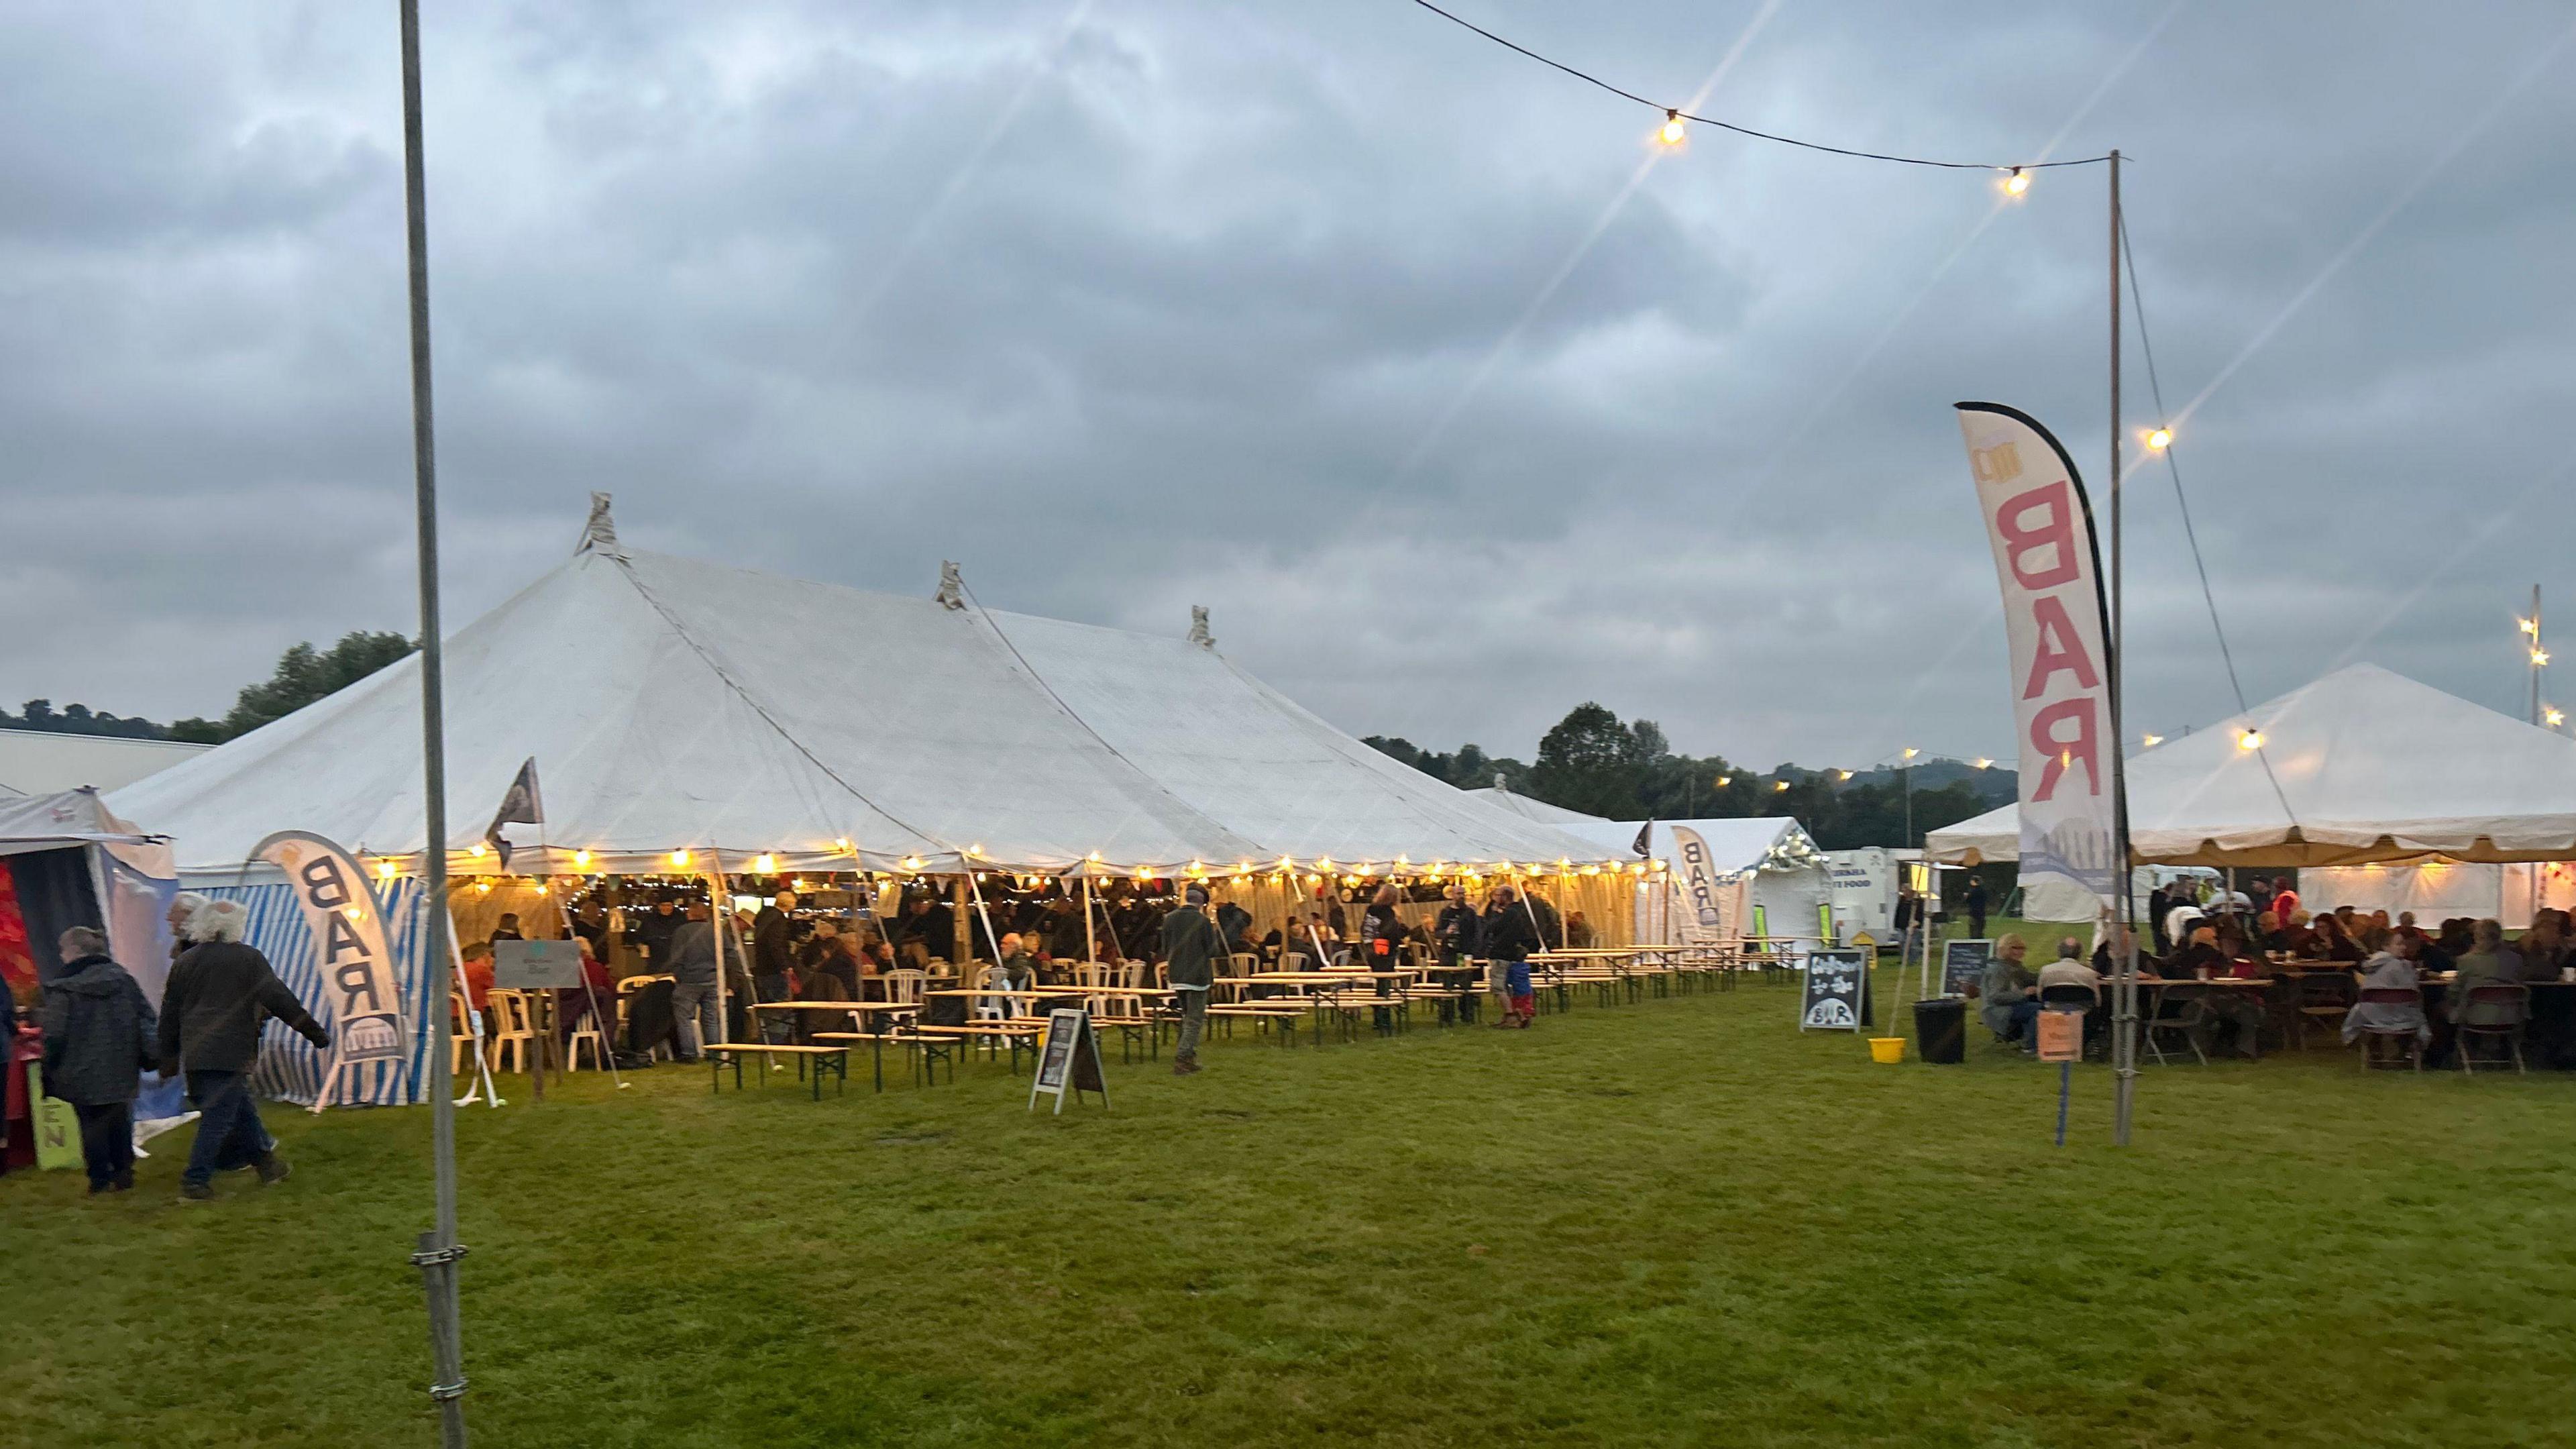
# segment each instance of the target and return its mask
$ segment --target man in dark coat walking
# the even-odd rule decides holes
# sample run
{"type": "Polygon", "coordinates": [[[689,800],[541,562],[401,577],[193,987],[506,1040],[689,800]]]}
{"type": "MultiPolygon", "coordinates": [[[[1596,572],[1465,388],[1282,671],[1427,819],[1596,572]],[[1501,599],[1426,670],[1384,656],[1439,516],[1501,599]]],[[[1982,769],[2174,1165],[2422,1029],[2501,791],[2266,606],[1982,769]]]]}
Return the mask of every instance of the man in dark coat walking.
{"type": "Polygon", "coordinates": [[[1161,923],[1160,942],[1180,1019],[1174,1075],[1189,1075],[1200,1071],[1196,1050],[1203,1034],[1209,992],[1213,984],[1213,959],[1221,953],[1215,927],[1206,914],[1208,895],[1204,887],[1194,883],[1186,887],[1186,905],[1167,914],[1161,923]]]}
{"type": "Polygon", "coordinates": [[[247,1077],[256,1061],[263,1018],[274,1016],[327,1052],[331,1038],[276,975],[263,954],[242,942],[248,914],[239,902],[218,899],[200,907],[186,929],[195,942],[172,966],[158,1023],[158,1055],[164,1071],[183,1067],[189,1096],[201,1114],[182,1184],[182,1201],[211,1200],[213,1173],[244,1165],[256,1166],[264,1185],[284,1180],[291,1169],[275,1153],[257,1113],[247,1077]]]}
{"type": "Polygon", "coordinates": [[[133,1186],[132,1104],[138,1093],[140,1073],[155,1062],[158,1028],[155,1013],[130,975],[108,956],[105,935],[86,926],[67,929],[60,938],[63,972],[43,986],[44,1084],[47,1094],[72,1104],[78,1120],[90,1192],[125,1191],[133,1186]]]}

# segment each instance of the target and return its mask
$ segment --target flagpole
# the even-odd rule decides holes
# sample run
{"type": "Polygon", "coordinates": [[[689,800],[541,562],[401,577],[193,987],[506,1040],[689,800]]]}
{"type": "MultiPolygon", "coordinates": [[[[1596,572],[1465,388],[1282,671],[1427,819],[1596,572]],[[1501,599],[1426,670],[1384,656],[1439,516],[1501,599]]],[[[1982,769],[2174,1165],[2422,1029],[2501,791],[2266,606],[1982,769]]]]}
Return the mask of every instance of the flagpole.
{"type": "Polygon", "coordinates": [[[2124,672],[2126,663],[2122,566],[2123,449],[2121,395],[2121,153],[2115,148],[2108,155],[2109,243],[2109,328],[2110,600],[2111,604],[2109,694],[2112,779],[2114,794],[2114,863],[2120,907],[2114,930],[2128,932],[2125,942],[2115,933],[2113,1063],[2115,1076],[2114,1143],[2126,1147],[2131,1141],[2136,1083],[2137,961],[2128,807],[2125,788],[2124,672]]]}
{"type": "MultiPolygon", "coordinates": [[[[440,611],[420,48],[417,0],[399,0],[405,165],[406,234],[420,627],[420,677],[423,717],[424,827],[423,862],[429,911],[423,959],[444,962],[450,956],[443,730],[443,655],[440,611]]],[[[457,1242],[457,1174],[449,1012],[436,1011],[430,1068],[436,1220],[410,1259],[423,1273],[436,1374],[429,1393],[440,1409],[443,1443],[450,1449],[463,1449],[468,1439],[462,1401],[467,1385],[462,1365],[456,1263],[466,1250],[457,1242]]]]}

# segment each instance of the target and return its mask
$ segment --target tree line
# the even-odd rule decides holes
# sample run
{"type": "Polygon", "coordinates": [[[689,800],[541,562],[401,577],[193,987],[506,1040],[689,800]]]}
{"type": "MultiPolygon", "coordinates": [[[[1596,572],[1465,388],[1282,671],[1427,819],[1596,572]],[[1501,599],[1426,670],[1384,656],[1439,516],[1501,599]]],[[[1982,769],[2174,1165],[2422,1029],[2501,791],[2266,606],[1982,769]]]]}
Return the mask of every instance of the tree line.
{"type": "Polygon", "coordinates": [[[235,738],[340,690],[411,654],[417,645],[400,633],[353,631],[326,650],[301,641],[284,652],[269,678],[239,690],[234,705],[219,719],[191,717],[163,725],[144,718],[119,716],[75,703],[56,708],[49,699],[29,699],[15,715],[0,709],[0,727],[61,733],[216,744],[235,738]]]}
{"type": "Polygon", "coordinates": [[[1849,772],[1784,763],[1766,772],[1739,766],[1720,756],[1675,755],[1658,723],[1644,719],[1626,722],[1595,701],[1575,707],[1542,737],[1534,763],[1489,755],[1472,742],[1446,753],[1426,751],[1401,738],[1367,736],[1364,742],[1402,763],[1463,790],[1496,786],[1558,807],[1615,820],[1723,818],[1786,816],[1796,817],[1823,849],[1920,845],[1922,835],[2014,800],[2017,788],[2014,771],[1936,758],[1849,772]]]}

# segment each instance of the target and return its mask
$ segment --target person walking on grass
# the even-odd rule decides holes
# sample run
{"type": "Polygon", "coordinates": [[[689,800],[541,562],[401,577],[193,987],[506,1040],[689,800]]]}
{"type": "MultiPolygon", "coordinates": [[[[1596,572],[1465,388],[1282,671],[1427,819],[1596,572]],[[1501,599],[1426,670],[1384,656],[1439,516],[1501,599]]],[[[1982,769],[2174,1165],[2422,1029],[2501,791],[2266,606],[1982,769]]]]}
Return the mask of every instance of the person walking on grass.
{"type": "Polygon", "coordinates": [[[1161,925],[1160,949],[1168,967],[1168,981],[1181,1017],[1173,1073],[1182,1077],[1200,1071],[1197,1050],[1203,1034],[1209,993],[1213,984],[1212,961],[1221,952],[1216,930],[1206,912],[1209,895],[1204,886],[1193,883],[1186,888],[1185,905],[1166,914],[1161,925]]]}
{"type": "Polygon", "coordinates": [[[64,971],[43,986],[44,1082],[46,1094],[71,1103],[78,1120],[90,1193],[125,1191],[133,1186],[132,1104],[138,1093],[141,1072],[155,1066],[158,1029],[155,1013],[130,975],[109,957],[106,937],[86,926],[67,929],[59,939],[64,971]]]}
{"type": "Polygon", "coordinates": [[[1527,955],[1539,945],[1539,937],[1528,911],[1510,885],[1497,886],[1490,895],[1479,933],[1481,947],[1489,961],[1495,993],[1501,999],[1502,1013],[1495,1027],[1527,1029],[1534,1021],[1535,1001],[1527,955]]]}
{"type": "Polygon", "coordinates": [[[331,1037],[278,978],[263,954],[243,942],[248,912],[238,901],[214,900],[197,909],[187,929],[194,943],[172,966],[158,1022],[158,1056],[164,1075],[184,1068],[188,1094],[200,1114],[182,1184],[182,1201],[210,1200],[214,1172],[254,1165],[264,1185],[283,1181],[290,1173],[261,1124],[247,1078],[257,1058],[262,1019],[273,1015],[327,1052],[331,1037]]]}

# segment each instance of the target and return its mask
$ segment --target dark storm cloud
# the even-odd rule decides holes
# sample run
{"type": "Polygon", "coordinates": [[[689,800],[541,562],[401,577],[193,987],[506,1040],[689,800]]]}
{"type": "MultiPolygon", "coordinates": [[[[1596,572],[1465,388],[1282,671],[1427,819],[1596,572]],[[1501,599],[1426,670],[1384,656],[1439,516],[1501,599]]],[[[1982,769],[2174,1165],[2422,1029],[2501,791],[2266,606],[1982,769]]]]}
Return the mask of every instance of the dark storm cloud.
{"type": "MultiPolygon", "coordinates": [[[[2005,751],[2000,624],[1948,403],[1994,396],[2052,421],[2104,492],[2101,172],[2058,169],[2011,205],[1977,174],[1890,169],[1704,133],[1647,167],[1652,118],[1392,0],[1270,5],[438,6],[427,31],[438,380],[453,619],[488,608],[567,551],[588,489],[616,491],[622,529],[640,544],[911,593],[957,557],[989,604],[1177,633],[1204,602],[1229,653],[1346,727],[1518,752],[1576,699],[1661,719],[1678,746],[1751,760],[1863,761],[1907,744],[1971,755],[2005,751]]],[[[215,712],[287,642],[410,622],[399,148],[391,16],[319,4],[230,14],[34,8],[0,42],[0,497],[20,544],[0,588],[10,618],[4,688],[135,713],[215,712]]],[[[2201,539],[2250,694],[2278,693],[2345,657],[2373,658],[2500,708],[2518,698],[2512,614],[2532,581],[2564,587],[2563,432],[2576,392],[2571,55],[2565,51],[2194,413],[2181,450],[2201,539]]],[[[2562,7],[2152,4],[1782,7],[1755,30],[1704,109],[1843,143],[1990,160],[2128,150],[2131,224],[2167,401],[2191,399],[2565,29],[2562,7]]],[[[2174,728],[2232,708],[2166,476],[2129,480],[2133,712],[2174,728]]],[[[1475,18],[1652,94],[1688,98],[1757,19],[1759,5],[1563,7],[1490,0],[1475,18]]],[[[2143,428],[2152,404],[2134,351],[2127,412],[2143,428]]]]}

